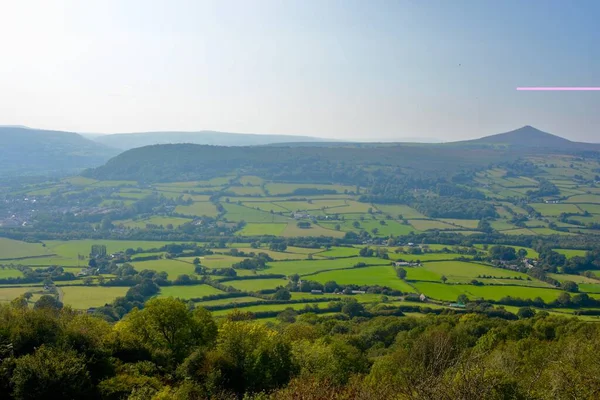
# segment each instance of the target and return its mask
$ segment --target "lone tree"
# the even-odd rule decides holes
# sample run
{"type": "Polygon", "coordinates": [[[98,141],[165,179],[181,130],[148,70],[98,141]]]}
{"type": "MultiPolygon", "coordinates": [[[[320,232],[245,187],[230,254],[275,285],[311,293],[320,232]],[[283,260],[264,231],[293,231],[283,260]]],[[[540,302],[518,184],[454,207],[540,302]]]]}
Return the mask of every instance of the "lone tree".
{"type": "Polygon", "coordinates": [[[405,269],[401,268],[397,268],[396,271],[397,275],[399,279],[405,279],[407,275],[407,273],[405,269]]]}
{"type": "Polygon", "coordinates": [[[442,283],[443,283],[445,284],[448,279],[445,275],[442,275],[440,279],[441,279],[442,283]]]}

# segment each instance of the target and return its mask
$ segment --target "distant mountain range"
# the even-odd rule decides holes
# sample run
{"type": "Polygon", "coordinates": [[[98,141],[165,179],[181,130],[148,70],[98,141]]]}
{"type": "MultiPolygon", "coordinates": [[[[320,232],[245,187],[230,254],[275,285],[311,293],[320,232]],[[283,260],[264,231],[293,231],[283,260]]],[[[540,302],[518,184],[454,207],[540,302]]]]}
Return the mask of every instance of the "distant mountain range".
{"type": "MultiPolygon", "coordinates": [[[[427,151],[448,151],[449,148],[506,150],[510,149],[512,153],[533,152],[600,151],[600,144],[579,143],[527,126],[513,131],[467,141],[443,143],[358,143],[335,141],[328,139],[304,136],[245,134],[209,131],[189,132],[154,132],[102,135],[33,129],[22,126],[0,126],[0,176],[21,174],[46,175],[72,173],[88,168],[102,165],[111,158],[125,150],[153,145],[175,144],[182,143],[217,146],[262,146],[296,148],[316,147],[325,148],[343,148],[348,149],[347,153],[356,155],[355,149],[370,149],[381,148],[396,149],[399,156],[407,157],[403,149],[429,148],[427,151]]],[[[152,154],[160,153],[160,147],[153,149],[152,154]]],[[[382,155],[388,156],[394,152],[382,151],[382,155]]],[[[222,152],[222,156],[227,156],[227,152],[222,152]]]]}
{"type": "Polygon", "coordinates": [[[33,129],[15,126],[0,126],[0,176],[14,176],[19,174],[28,175],[51,175],[67,173],[76,173],[82,169],[100,165],[119,153],[118,150],[87,139],[76,133],[33,129]]]}
{"type": "Polygon", "coordinates": [[[129,133],[102,135],[96,135],[91,139],[105,145],[124,150],[158,144],[167,144],[186,143],[206,145],[233,146],[248,146],[272,144],[292,142],[313,142],[332,141],[331,139],[327,139],[305,136],[258,134],[246,134],[212,131],[185,132],[171,131],[163,132],[151,132],[129,133]]]}

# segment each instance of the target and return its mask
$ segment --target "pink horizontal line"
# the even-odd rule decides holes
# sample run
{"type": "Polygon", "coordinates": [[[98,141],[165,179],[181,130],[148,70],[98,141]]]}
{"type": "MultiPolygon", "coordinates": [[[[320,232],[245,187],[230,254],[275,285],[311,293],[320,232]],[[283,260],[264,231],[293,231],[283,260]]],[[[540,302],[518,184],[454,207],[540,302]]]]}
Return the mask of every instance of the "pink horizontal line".
{"type": "Polygon", "coordinates": [[[519,91],[600,91],[600,87],[517,87],[516,90],[519,91]]]}

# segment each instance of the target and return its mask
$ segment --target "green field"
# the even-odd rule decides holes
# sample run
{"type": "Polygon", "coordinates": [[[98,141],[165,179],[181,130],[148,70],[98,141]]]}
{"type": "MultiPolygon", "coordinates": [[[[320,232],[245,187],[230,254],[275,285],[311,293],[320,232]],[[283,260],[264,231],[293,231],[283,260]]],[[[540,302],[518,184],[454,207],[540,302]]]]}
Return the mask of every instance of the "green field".
{"type": "Polygon", "coordinates": [[[8,288],[4,287],[0,287],[0,302],[9,302],[31,290],[38,290],[40,289],[23,286],[21,287],[12,287],[8,288]]]}
{"type": "Polygon", "coordinates": [[[432,253],[414,254],[410,254],[389,252],[389,258],[393,260],[401,260],[410,262],[415,261],[436,261],[451,260],[462,257],[469,258],[473,257],[468,255],[463,254],[453,253],[432,253]]]}
{"type": "Polygon", "coordinates": [[[193,298],[199,298],[210,295],[219,294],[223,293],[222,291],[211,286],[204,284],[199,285],[179,286],[169,286],[161,288],[158,297],[171,297],[180,298],[185,300],[193,298]]]}
{"type": "Polygon", "coordinates": [[[174,280],[178,276],[183,274],[192,275],[194,274],[194,265],[181,261],[175,260],[163,259],[161,260],[156,260],[133,262],[131,263],[138,272],[146,269],[149,270],[153,270],[157,272],[167,272],[169,279],[174,280]]]}
{"type": "Polygon", "coordinates": [[[541,214],[545,216],[558,216],[563,213],[575,213],[573,214],[581,213],[581,211],[576,205],[572,204],[547,204],[543,203],[541,204],[530,204],[531,208],[532,207],[541,214]]]}
{"type": "MultiPolygon", "coordinates": [[[[306,306],[324,308],[328,307],[330,301],[324,301],[322,302],[299,303],[291,304],[270,304],[251,306],[246,307],[238,308],[238,310],[248,312],[280,311],[290,308],[297,310],[305,308],[306,306]]],[[[226,309],[224,310],[213,311],[213,315],[218,316],[223,316],[231,313],[234,309],[226,309]]]]}
{"type": "Polygon", "coordinates": [[[190,205],[180,205],[175,208],[175,212],[181,214],[193,216],[205,216],[214,217],[218,215],[218,211],[216,207],[213,203],[209,202],[195,202],[190,205]]]}
{"type": "Polygon", "coordinates": [[[567,258],[571,258],[577,256],[581,256],[581,257],[585,256],[587,252],[586,250],[566,249],[554,249],[554,251],[555,251],[566,256],[567,258]]]}
{"type": "Polygon", "coordinates": [[[129,228],[133,228],[144,229],[148,225],[153,225],[166,227],[170,225],[174,227],[178,227],[188,222],[190,222],[193,220],[187,218],[154,216],[149,218],[136,220],[129,220],[115,221],[112,223],[116,226],[124,225],[122,226],[129,228]]]}
{"type": "Polygon", "coordinates": [[[9,259],[37,256],[49,255],[52,252],[41,244],[43,243],[30,243],[4,238],[0,238],[0,260],[9,259]]]}
{"type": "Polygon", "coordinates": [[[492,300],[499,300],[504,297],[509,296],[529,299],[533,299],[539,297],[547,302],[555,300],[560,295],[561,291],[553,289],[527,287],[519,286],[484,286],[462,285],[456,285],[428,282],[416,282],[414,285],[418,291],[432,298],[445,301],[455,301],[460,294],[465,294],[471,299],[475,299],[480,298],[492,300]]]}
{"type": "Polygon", "coordinates": [[[288,224],[284,223],[247,223],[243,228],[243,229],[237,232],[238,235],[247,236],[261,236],[266,235],[281,236],[283,232],[286,228],[288,224]]]}
{"type": "Polygon", "coordinates": [[[353,247],[334,247],[330,249],[319,253],[319,256],[328,257],[347,257],[358,256],[360,249],[353,247]]]}
{"type": "Polygon", "coordinates": [[[241,280],[229,281],[222,283],[228,286],[232,286],[237,289],[244,291],[257,291],[267,289],[274,289],[279,286],[286,286],[289,280],[285,279],[250,279],[248,280],[241,280]]]}
{"type": "Polygon", "coordinates": [[[408,284],[397,277],[393,266],[377,266],[373,267],[356,268],[348,270],[337,270],[319,273],[311,276],[307,279],[323,283],[330,281],[335,281],[339,284],[375,285],[386,286],[404,292],[414,292],[413,288],[408,284]]]}
{"type": "Polygon", "coordinates": [[[317,236],[340,237],[344,236],[344,232],[337,231],[332,229],[328,229],[319,225],[313,224],[308,228],[299,228],[295,222],[290,222],[286,227],[280,236],[287,237],[317,236]]]}
{"type": "Polygon", "coordinates": [[[354,257],[350,258],[345,258],[326,260],[283,261],[277,262],[269,262],[266,270],[261,271],[261,273],[274,274],[283,274],[288,276],[294,274],[304,275],[326,270],[351,268],[358,263],[364,263],[368,265],[390,265],[391,261],[372,257],[354,257]]]}
{"type": "Polygon", "coordinates": [[[290,218],[251,208],[240,205],[229,203],[222,203],[222,204],[226,211],[225,218],[229,221],[239,222],[240,220],[249,223],[253,222],[256,223],[290,222],[290,218]]]}
{"type": "Polygon", "coordinates": [[[11,268],[4,267],[0,267],[0,279],[13,278],[21,277],[24,275],[23,274],[20,270],[11,268]]]}
{"type": "Polygon", "coordinates": [[[299,189],[321,189],[334,190],[338,193],[343,193],[346,191],[350,192],[355,191],[356,187],[355,186],[333,185],[320,184],[288,183],[269,183],[265,185],[265,189],[269,192],[270,195],[276,195],[291,194],[294,190],[299,189]]]}
{"type": "Polygon", "coordinates": [[[409,220],[410,224],[416,229],[420,231],[435,230],[437,229],[442,230],[452,230],[457,228],[452,225],[436,220],[416,220],[412,219],[414,220],[409,220]]]}
{"type": "Polygon", "coordinates": [[[376,205],[376,209],[380,210],[381,212],[390,216],[395,219],[399,219],[399,215],[404,219],[423,219],[427,217],[422,214],[415,209],[410,207],[406,205],[380,205],[376,205]]]}
{"type": "Polygon", "coordinates": [[[227,298],[223,299],[211,300],[200,302],[196,302],[195,304],[202,307],[211,306],[240,303],[260,301],[266,301],[260,298],[248,296],[242,296],[244,297],[227,298]]]}
{"type": "Polygon", "coordinates": [[[62,293],[62,302],[76,309],[86,309],[92,307],[99,307],[112,302],[116,297],[124,296],[129,288],[127,287],[111,287],[89,286],[64,286],[59,288],[62,293]]]}
{"type": "Polygon", "coordinates": [[[480,264],[457,261],[443,261],[439,262],[432,262],[426,263],[421,267],[413,267],[416,268],[423,268],[440,276],[443,275],[447,277],[449,282],[462,283],[471,281],[473,279],[477,279],[478,276],[490,276],[498,278],[521,278],[526,279],[527,275],[522,273],[510,270],[502,269],[480,264]]]}

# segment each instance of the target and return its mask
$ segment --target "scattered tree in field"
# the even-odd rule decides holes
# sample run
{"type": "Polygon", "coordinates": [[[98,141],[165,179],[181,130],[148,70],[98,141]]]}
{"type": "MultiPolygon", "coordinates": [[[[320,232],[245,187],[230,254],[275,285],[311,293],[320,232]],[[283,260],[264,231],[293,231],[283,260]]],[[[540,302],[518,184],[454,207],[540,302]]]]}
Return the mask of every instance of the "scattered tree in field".
{"type": "Polygon", "coordinates": [[[440,279],[441,279],[442,283],[443,283],[445,284],[448,279],[445,275],[442,275],[440,279]]]}

